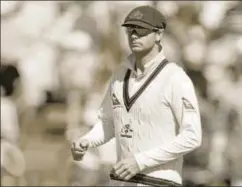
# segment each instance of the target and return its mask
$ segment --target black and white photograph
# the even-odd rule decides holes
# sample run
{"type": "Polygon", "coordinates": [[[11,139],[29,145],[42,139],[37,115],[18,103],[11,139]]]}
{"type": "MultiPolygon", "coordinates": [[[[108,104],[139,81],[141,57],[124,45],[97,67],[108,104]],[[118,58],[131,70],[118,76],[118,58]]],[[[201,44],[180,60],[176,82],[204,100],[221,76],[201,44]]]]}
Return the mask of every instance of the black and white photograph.
{"type": "Polygon", "coordinates": [[[149,186],[153,187],[176,186],[242,186],[242,1],[117,1],[3,1],[1,3],[1,62],[0,69],[1,105],[1,186],[149,186]]]}

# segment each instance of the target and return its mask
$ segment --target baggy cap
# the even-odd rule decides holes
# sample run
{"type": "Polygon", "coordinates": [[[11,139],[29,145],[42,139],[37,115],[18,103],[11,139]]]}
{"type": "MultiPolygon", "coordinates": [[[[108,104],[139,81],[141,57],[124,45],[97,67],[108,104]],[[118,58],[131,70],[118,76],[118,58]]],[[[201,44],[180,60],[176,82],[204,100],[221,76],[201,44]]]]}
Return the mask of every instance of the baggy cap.
{"type": "Polygon", "coordinates": [[[141,6],[137,7],[130,12],[125,19],[124,23],[121,25],[126,27],[130,25],[134,25],[150,29],[158,28],[159,29],[165,29],[166,27],[166,22],[164,17],[161,13],[161,12],[151,6],[145,5],[146,6],[141,6]]]}

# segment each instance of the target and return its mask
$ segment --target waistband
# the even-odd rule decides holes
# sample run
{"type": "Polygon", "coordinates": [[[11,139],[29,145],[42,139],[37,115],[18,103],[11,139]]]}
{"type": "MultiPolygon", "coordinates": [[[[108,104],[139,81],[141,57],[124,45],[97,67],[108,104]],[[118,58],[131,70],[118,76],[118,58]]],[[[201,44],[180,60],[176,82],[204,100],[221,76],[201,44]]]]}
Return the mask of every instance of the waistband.
{"type": "Polygon", "coordinates": [[[138,183],[147,185],[151,185],[155,187],[170,186],[182,186],[182,185],[172,181],[164,179],[153,177],[142,174],[137,174],[128,180],[125,180],[115,176],[112,174],[110,174],[110,178],[113,180],[116,180],[130,182],[138,183]]]}

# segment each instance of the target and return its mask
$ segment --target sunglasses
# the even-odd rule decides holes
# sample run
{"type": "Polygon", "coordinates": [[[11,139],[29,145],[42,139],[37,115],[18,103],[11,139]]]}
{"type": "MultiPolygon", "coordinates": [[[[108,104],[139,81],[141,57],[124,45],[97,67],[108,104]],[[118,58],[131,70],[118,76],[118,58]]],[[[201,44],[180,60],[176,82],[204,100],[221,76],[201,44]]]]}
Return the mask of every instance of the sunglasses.
{"type": "Polygon", "coordinates": [[[132,35],[134,31],[135,33],[136,34],[141,37],[144,36],[145,36],[153,32],[157,32],[159,30],[157,29],[150,29],[137,26],[134,26],[130,27],[126,27],[126,32],[128,35],[132,35]]]}

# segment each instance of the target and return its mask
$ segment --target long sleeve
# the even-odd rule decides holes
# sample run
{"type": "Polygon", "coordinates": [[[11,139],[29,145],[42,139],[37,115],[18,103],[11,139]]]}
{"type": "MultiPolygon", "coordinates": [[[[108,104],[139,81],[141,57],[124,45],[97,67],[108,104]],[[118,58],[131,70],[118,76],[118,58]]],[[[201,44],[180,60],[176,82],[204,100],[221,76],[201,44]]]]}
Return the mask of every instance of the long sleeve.
{"type": "Polygon", "coordinates": [[[109,86],[107,91],[100,108],[99,111],[98,117],[98,121],[90,131],[81,138],[86,139],[90,142],[90,146],[92,147],[96,147],[101,145],[107,142],[114,137],[114,130],[112,113],[112,109],[110,95],[110,87],[112,86],[109,86]]]}
{"type": "Polygon", "coordinates": [[[171,141],[157,147],[151,149],[147,151],[136,154],[135,157],[140,168],[142,170],[146,168],[155,166],[160,165],[179,158],[180,157],[200,146],[202,137],[201,126],[200,114],[198,104],[193,85],[189,77],[185,73],[180,76],[176,76],[171,83],[170,91],[168,92],[169,104],[179,127],[179,131],[175,138],[171,141]]]}

